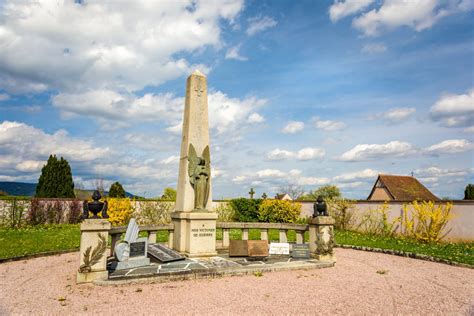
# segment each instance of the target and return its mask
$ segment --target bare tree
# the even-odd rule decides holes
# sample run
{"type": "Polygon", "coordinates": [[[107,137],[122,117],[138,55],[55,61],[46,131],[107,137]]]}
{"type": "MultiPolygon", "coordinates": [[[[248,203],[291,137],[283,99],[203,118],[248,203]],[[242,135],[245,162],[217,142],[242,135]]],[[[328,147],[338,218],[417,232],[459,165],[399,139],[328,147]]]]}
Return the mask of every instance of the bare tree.
{"type": "Polygon", "coordinates": [[[103,196],[104,196],[105,189],[104,188],[104,181],[102,177],[100,177],[93,181],[94,190],[98,190],[102,197],[103,196]]]}
{"type": "Polygon", "coordinates": [[[279,192],[283,194],[287,193],[293,200],[297,200],[298,199],[305,194],[305,191],[303,187],[301,186],[296,185],[292,184],[287,184],[289,185],[279,187],[279,192]]]}

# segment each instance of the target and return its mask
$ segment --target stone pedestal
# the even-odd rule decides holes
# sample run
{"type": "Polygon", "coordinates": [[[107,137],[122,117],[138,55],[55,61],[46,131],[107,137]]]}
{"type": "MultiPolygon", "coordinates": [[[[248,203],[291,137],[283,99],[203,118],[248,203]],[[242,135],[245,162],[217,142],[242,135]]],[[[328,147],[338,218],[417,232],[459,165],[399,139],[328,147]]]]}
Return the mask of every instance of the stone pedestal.
{"type": "Polygon", "coordinates": [[[328,261],[335,262],[336,260],[333,249],[334,245],[334,225],[335,221],[332,217],[328,216],[318,216],[311,219],[309,225],[309,240],[310,250],[312,257],[322,261],[328,261]]]}
{"type": "Polygon", "coordinates": [[[111,225],[109,221],[105,219],[85,219],[81,225],[80,259],[79,268],[77,274],[77,283],[85,283],[92,282],[95,280],[106,280],[108,277],[108,272],[106,268],[107,260],[107,245],[109,232],[111,228],[111,225]]]}
{"type": "Polygon", "coordinates": [[[170,215],[175,228],[174,233],[173,248],[188,257],[198,257],[213,256],[217,255],[216,248],[216,225],[217,213],[213,212],[175,212],[170,215]]]}

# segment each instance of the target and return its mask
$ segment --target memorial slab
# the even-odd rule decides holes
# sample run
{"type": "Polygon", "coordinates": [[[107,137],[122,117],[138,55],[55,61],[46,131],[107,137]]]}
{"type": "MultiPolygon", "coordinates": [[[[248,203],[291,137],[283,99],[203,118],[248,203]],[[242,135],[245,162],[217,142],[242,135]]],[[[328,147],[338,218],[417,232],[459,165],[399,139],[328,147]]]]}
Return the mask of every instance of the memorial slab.
{"type": "Polygon", "coordinates": [[[247,257],[249,254],[248,248],[248,244],[246,240],[230,240],[229,247],[229,257],[247,257]]]}
{"type": "Polygon", "coordinates": [[[269,255],[269,251],[268,246],[269,248],[268,241],[266,240],[249,240],[247,241],[248,247],[248,253],[249,257],[266,257],[269,255]]]}
{"type": "Polygon", "coordinates": [[[186,258],[179,253],[163,245],[159,244],[149,244],[148,247],[148,254],[154,258],[162,262],[169,262],[183,260],[186,258]]]}
{"type": "Polygon", "coordinates": [[[290,251],[290,248],[289,243],[270,243],[269,254],[272,255],[289,255],[290,251]]]}

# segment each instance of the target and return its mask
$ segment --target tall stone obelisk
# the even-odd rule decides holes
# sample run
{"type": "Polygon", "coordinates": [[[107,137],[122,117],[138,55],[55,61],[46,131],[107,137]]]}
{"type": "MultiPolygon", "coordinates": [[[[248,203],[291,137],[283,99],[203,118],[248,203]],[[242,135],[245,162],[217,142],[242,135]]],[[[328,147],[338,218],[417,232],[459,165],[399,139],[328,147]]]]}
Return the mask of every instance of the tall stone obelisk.
{"type": "Polygon", "coordinates": [[[187,78],[180,161],[177,195],[175,210],[171,215],[175,230],[173,244],[174,249],[190,257],[209,256],[216,255],[216,224],[217,214],[212,211],[212,197],[210,163],[208,111],[207,92],[207,80],[203,74],[197,70],[187,78]]]}

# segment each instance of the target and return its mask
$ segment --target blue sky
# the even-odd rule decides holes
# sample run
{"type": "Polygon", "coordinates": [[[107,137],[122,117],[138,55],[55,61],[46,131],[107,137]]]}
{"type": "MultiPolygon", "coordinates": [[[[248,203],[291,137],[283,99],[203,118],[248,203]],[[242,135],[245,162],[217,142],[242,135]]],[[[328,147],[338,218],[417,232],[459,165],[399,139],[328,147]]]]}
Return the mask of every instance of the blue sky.
{"type": "Polygon", "coordinates": [[[365,199],[379,173],[408,175],[412,173],[439,197],[462,198],[465,185],[473,182],[474,116],[474,4],[468,0],[242,1],[136,1],[132,2],[68,1],[0,1],[0,181],[36,182],[43,164],[52,152],[70,161],[76,186],[91,188],[98,178],[107,185],[119,180],[129,192],[150,197],[159,195],[165,187],[176,187],[185,79],[196,68],[208,75],[214,199],[243,196],[253,187],[259,196],[264,192],[271,196],[289,186],[310,190],[326,184],[337,184],[347,197],[365,199]]]}

